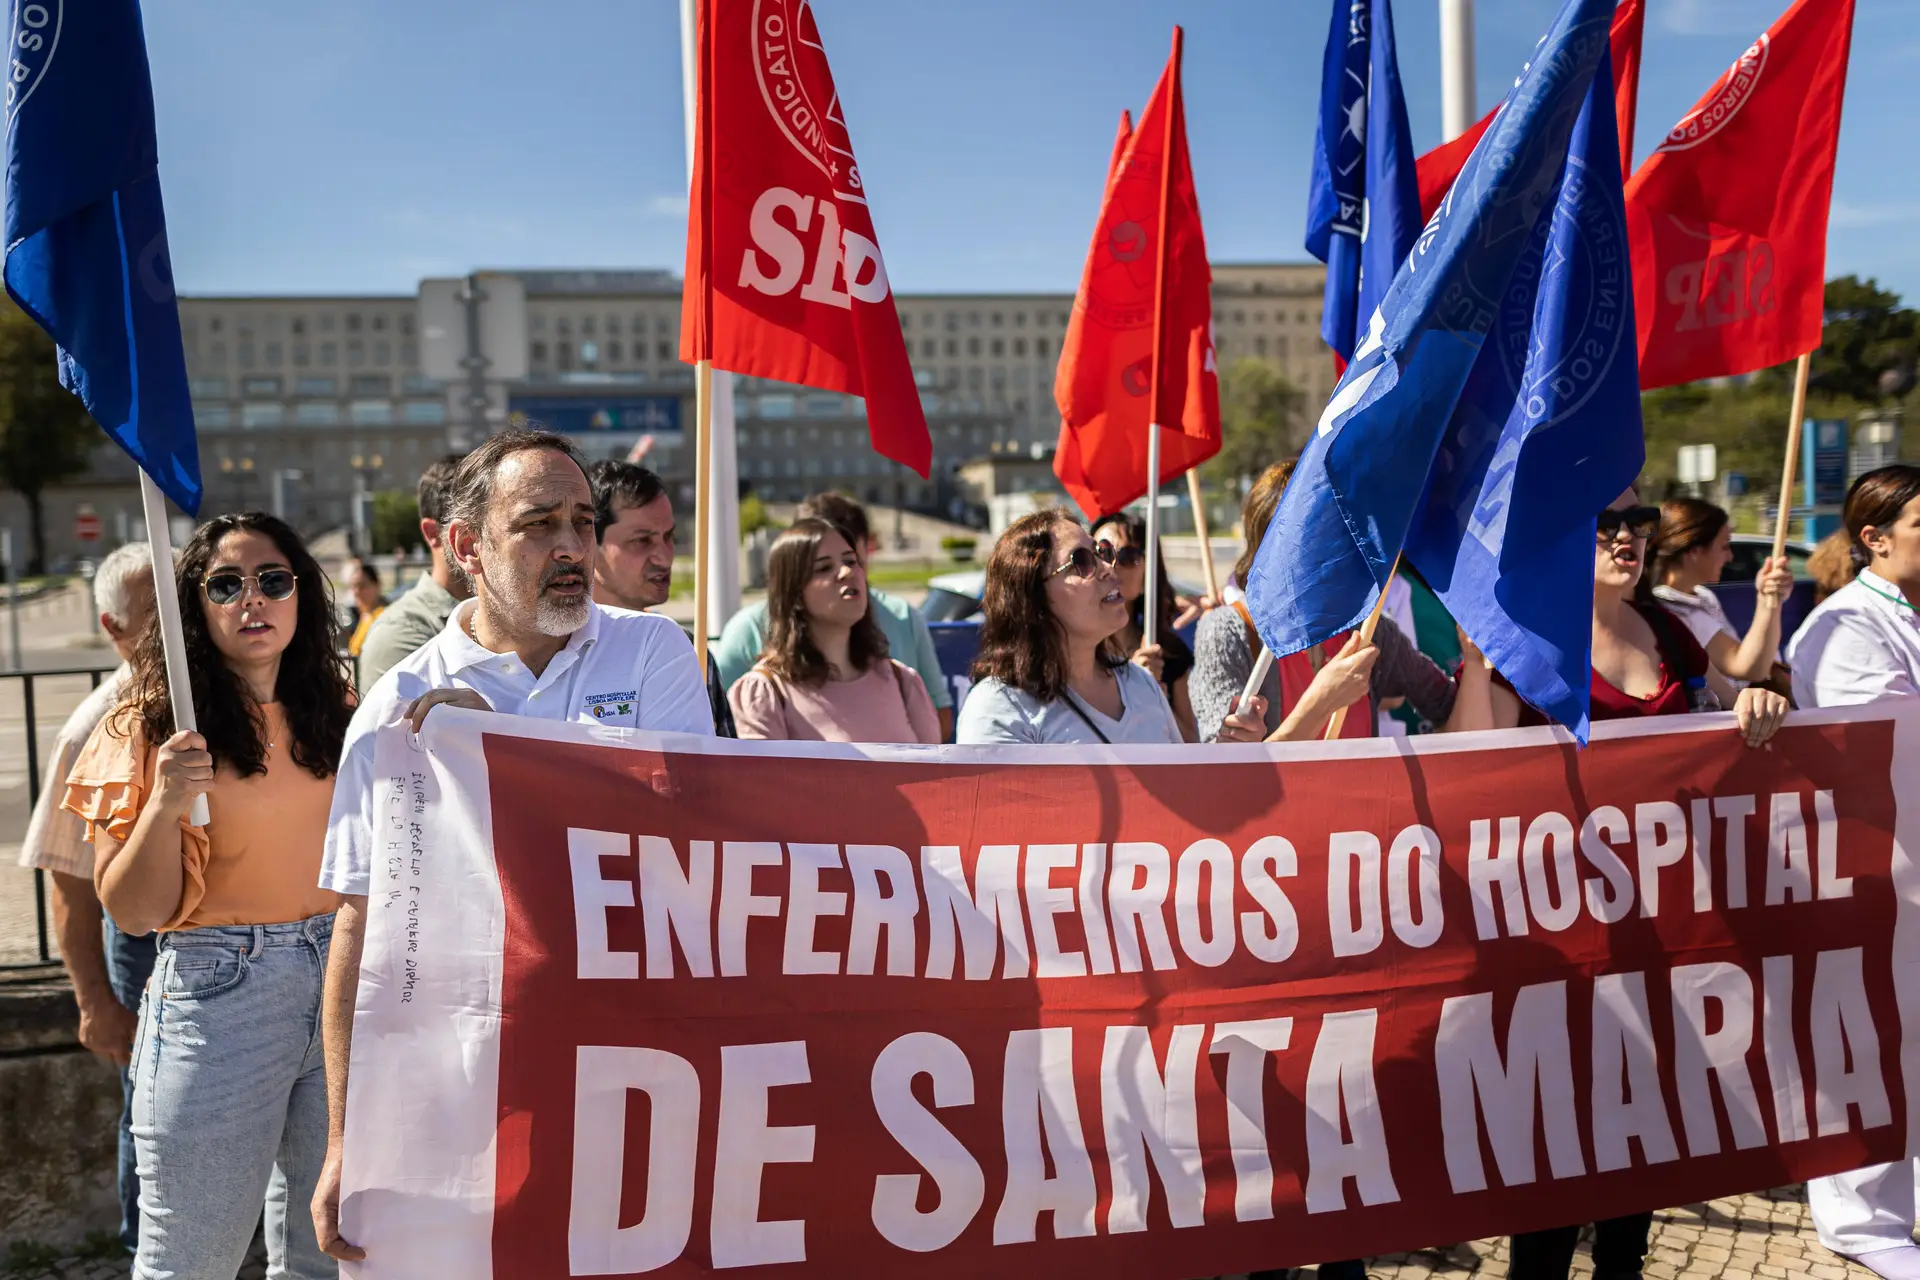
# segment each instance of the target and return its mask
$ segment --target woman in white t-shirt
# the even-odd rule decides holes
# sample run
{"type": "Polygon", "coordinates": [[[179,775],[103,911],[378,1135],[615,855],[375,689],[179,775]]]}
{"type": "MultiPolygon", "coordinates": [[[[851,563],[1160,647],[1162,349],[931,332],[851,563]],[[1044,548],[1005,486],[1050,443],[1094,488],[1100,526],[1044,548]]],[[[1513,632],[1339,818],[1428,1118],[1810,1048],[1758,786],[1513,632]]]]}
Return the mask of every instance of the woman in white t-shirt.
{"type": "MultiPolygon", "coordinates": [[[[960,744],[1179,744],[1183,736],[1158,679],[1106,642],[1128,622],[1129,609],[1119,578],[1087,532],[1066,510],[1052,509],[1027,515],[1011,525],[996,543],[987,565],[979,652],[972,670],[974,682],[959,715],[956,738],[960,744]]],[[[1264,700],[1257,698],[1224,722],[1217,741],[1257,742],[1264,738],[1264,700]]]]}
{"type": "Polygon", "coordinates": [[[1753,620],[1744,638],[1734,630],[1710,584],[1719,583],[1723,570],[1732,558],[1730,519],[1725,509],[1695,498],[1675,498],[1662,503],[1660,530],[1649,546],[1651,595],[1686,625],[1720,673],[1737,682],[1752,683],[1770,678],[1779,653],[1783,608],[1795,582],[1784,558],[1768,558],[1756,579],[1756,600],[1753,620]]]}

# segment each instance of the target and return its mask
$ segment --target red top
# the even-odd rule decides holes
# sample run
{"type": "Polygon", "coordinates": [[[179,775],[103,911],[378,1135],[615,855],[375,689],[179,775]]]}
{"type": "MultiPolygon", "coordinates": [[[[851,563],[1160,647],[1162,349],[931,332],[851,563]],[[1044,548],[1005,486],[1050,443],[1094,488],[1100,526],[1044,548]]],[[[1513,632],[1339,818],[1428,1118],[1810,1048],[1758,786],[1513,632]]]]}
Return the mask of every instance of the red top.
{"type": "MultiPolygon", "coordinates": [[[[1631,602],[1644,618],[1657,609],[1663,616],[1660,620],[1647,619],[1659,645],[1661,683],[1653,694],[1644,698],[1631,696],[1606,681],[1596,670],[1590,674],[1590,720],[1596,721],[1652,716],[1688,714],[1693,710],[1688,681],[1705,679],[1711,659],[1684,624],[1656,605],[1650,606],[1631,602]],[[1684,665],[1677,673],[1672,663],[1677,656],[1684,665]],[[1680,653],[1669,656],[1668,647],[1678,649],[1680,653]]],[[[1522,701],[1521,726],[1545,725],[1549,718],[1522,701]]]]}

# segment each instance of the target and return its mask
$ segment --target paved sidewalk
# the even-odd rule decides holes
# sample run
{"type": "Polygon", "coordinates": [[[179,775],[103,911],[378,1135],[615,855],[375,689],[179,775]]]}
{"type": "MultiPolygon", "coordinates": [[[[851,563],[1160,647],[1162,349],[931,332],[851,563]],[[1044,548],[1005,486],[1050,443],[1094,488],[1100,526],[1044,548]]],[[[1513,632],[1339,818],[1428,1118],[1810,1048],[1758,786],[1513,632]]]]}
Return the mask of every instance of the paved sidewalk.
{"type": "MultiPolygon", "coordinates": [[[[1874,1280],[1872,1273],[1829,1254],[1816,1240],[1800,1186],[1667,1210],[1656,1217],[1653,1247],[1644,1271],[1649,1280],[1874,1280]]],[[[1489,1240],[1371,1260],[1368,1274],[1376,1280],[1449,1280],[1458,1276],[1489,1280],[1507,1275],[1507,1241],[1489,1240]]],[[[44,1269],[0,1273],[10,1280],[115,1280],[128,1274],[124,1261],[70,1260],[44,1269]]],[[[1576,1277],[1592,1275],[1584,1243],[1573,1264],[1576,1277]]],[[[252,1280],[265,1272],[252,1258],[239,1280],[252,1280]]]]}

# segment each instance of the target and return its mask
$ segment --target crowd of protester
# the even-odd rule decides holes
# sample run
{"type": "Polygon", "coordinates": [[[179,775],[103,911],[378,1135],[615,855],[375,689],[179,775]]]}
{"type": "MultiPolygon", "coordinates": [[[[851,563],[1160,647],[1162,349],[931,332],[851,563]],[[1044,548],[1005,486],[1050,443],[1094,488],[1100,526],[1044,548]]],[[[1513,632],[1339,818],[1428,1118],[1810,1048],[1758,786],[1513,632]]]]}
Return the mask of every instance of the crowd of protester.
{"type": "MultiPolygon", "coordinates": [[[[344,576],[354,615],[344,634],[328,578],[291,527],[256,512],[207,521],[182,551],[170,583],[183,613],[198,731],[174,731],[146,548],[127,546],[104,560],[92,582],[100,623],[124,662],[63,726],[22,857],[52,874],[54,923],[80,1008],[82,1044],[122,1068],[122,1230],[137,1276],[232,1276],[263,1214],[272,1275],[324,1277],[360,1252],[339,1235],[337,1204],[352,1017],[374,855],[375,730],[404,717],[418,728],[435,705],[672,732],[820,742],[995,745],[1213,744],[1317,739],[1344,713],[1343,736],[1406,731],[1395,715],[1448,732],[1544,724],[1465,637],[1431,623],[1438,604],[1417,580],[1398,590],[1370,643],[1353,633],[1278,659],[1249,690],[1262,649],[1241,593],[1292,469],[1279,462],[1252,483],[1241,514],[1245,551],[1186,643],[1182,608],[1164,574],[1149,599],[1144,522],[1124,512],[1086,524],[1059,508],[1015,520],[988,553],[972,684],[957,717],[927,621],[913,604],[868,582],[875,543],[865,510],[843,494],[816,494],[770,548],[766,600],[743,608],[720,633],[704,681],[685,631],[658,611],[672,595],[677,526],[670,492],[655,474],[632,462],[583,463],[564,436],[515,429],[427,467],[417,491],[428,569],[390,604],[372,565],[356,561],[344,576]]],[[[1824,600],[1779,652],[1792,575],[1783,559],[1765,562],[1745,634],[1732,626],[1712,590],[1730,558],[1728,513],[1692,498],[1646,506],[1631,489],[1598,514],[1593,591],[1591,701],[1594,720],[1731,710],[1747,744],[1764,745],[1792,706],[1823,707],[1920,696],[1920,467],[1890,466],[1861,477],[1847,498],[1842,532],[1813,559],[1824,600]]],[[[1891,1277],[1918,1276],[1912,1162],[1816,1181],[1809,1194],[1823,1242],[1891,1277]]],[[[1608,1277],[1639,1274],[1647,1251],[1650,1213],[1596,1223],[1593,1266],[1608,1277]]],[[[1564,1280],[1580,1226],[1517,1237],[1511,1273],[1522,1280],[1564,1280]]],[[[1343,1280],[1365,1274],[1358,1261],[1323,1266],[1343,1280]]]]}

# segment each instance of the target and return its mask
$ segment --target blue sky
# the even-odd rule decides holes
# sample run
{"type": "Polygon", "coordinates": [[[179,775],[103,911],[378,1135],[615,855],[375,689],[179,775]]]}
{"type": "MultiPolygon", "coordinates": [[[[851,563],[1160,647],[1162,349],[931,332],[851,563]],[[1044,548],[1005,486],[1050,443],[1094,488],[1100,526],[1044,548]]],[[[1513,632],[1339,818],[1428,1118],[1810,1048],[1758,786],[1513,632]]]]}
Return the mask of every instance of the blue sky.
{"type": "MultiPolygon", "coordinates": [[[[686,186],[676,0],[169,0],[146,5],[176,277],[184,293],[411,292],[418,278],[492,266],[681,266],[686,186]]],[[[817,0],[816,8],[896,289],[904,291],[1071,290],[1078,280],[1119,109],[1141,107],[1164,60],[1172,23],[1187,26],[1188,127],[1210,250],[1215,260],[1299,260],[1311,138],[1329,0],[817,0]]],[[[1873,276],[1920,305],[1920,0],[1860,0],[1836,184],[1828,270],[1873,276]]],[[[1639,124],[1641,154],[1781,10],[1787,0],[1650,0],[1639,124]]],[[[1488,108],[1506,88],[1557,8],[1557,0],[1477,0],[1479,104],[1488,108]]],[[[1395,21],[1416,146],[1440,141],[1436,0],[1400,0],[1395,21]]]]}

